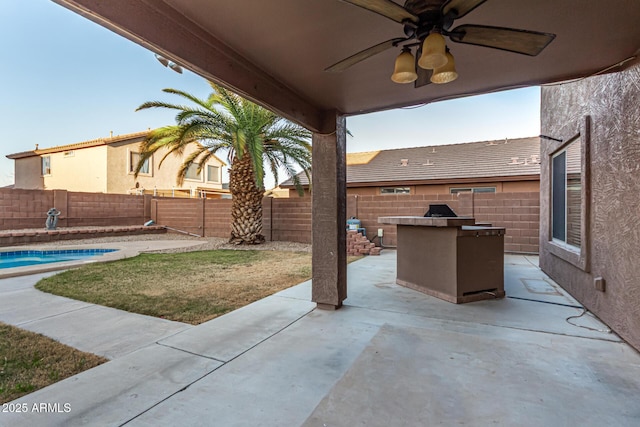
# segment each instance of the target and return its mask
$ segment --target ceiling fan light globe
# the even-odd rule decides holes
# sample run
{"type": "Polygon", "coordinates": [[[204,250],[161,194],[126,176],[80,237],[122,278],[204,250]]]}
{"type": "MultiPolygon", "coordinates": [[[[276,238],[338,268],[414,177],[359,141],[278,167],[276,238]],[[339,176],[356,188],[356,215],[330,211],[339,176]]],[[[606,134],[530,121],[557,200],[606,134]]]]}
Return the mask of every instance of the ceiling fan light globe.
{"type": "Polygon", "coordinates": [[[446,50],[446,42],[443,36],[438,33],[432,33],[423,41],[422,54],[418,62],[419,66],[424,69],[435,69],[443,66],[447,63],[446,50]]]}
{"type": "Polygon", "coordinates": [[[390,79],[396,83],[405,84],[414,82],[417,78],[417,74],[415,70],[415,61],[413,56],[410,51],[404,51],[400,53],[396,59],[395,64],[394,71],[390,79]]]}
{"type": "Polygon", "coordinates": [[[455,67],[455,61],[451,53],[446,52],[447,62],[444,66],[434,69],[433,73],[430,79],[431,82],[437,84],[443,84],[451,82],[458,78],[458,74],[455,67]]]}

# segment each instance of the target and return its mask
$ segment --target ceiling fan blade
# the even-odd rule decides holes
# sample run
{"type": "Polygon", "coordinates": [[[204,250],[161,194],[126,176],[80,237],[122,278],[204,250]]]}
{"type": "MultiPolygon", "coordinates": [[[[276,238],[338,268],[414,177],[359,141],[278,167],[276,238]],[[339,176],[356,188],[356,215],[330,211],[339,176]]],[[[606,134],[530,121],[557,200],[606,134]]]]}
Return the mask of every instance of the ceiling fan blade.
{"type": "Polygon", "coordinates": [[[386,17],[399,23],[402,23],[408,20],[418,24],[419,19],[417,16],[411,13],[398,4],[390,0],[341,0],[343,1],[358,6],[386,17]]]}
{"type": "Polygon", "coordinates": [[[354,65],[368,58],[384,51],[395,46],[400,43],[407,40],[407,38],[394,38],[368,48],[355,54],[336,63],[325,69],[324,71],[331,72],[341,72],[354,65]]]}
{"type": "Polygon", "coordinates": [[[476,45],[518,53],[533,56],[538,55],[555,38],[555,34],[508,28],[477,25],[462,25],[457,27],[448,34],[451,40],[455,42],[476,45]]]}
{"type": "Polygon", "coordinates": [[[446,15],[451,12],[453,13],[453,18],[456,19],[460,18],[464,16],[486,1],[487,0],[450,0],[443,5],[442,10],[443,15],[446,15]]]}
{"type": "Polygon", "coordinates": [[[426,85],[431,84],[431,79],[430,81],[433,71],[434,70],[429,70],[421,68],[422,67],[417,67],[416,70],[418,77],[415,81],[414,84],[414,88],[418,88],[426,85]]]}

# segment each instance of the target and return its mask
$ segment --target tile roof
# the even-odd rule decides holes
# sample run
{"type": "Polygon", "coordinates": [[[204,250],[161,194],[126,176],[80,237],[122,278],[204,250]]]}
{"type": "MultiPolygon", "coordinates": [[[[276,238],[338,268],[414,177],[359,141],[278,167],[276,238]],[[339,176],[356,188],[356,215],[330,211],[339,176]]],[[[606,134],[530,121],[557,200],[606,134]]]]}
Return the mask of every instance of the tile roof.
{"type": "MultiPolygon", "coordinates": [[[[527,176],[540,176],[540,137],[524,138],[409,148],[386,150],[375,152],[347,154],[347,184],[352,187],[356,184],[370,185],[376,183],[437,181],[463,179],[527,176]],[[365,163],[362,159],[368,159],[365,163]]],[[[303,186],[308,184],[305,173],[298,174],[303,186]]],[[[293,182],[289,179],[280,185],[284,187],[293,187],[293,182]]]]}
{"type": "Polygon", "coordinates": [[[59,152],[104,145],[138,139],[142,140],[142,138],[146,137],[150,130],[114,136],[106,138],[101,138],[75,143],[51,147],[52,148],[39,149],[6,155],[6,157],[12,159],[16,159],[30,157],[59,152]]]}
{"type": "MultiPolygon", "coordinates": [[[[135,142],[141,142],[151,131],[149,128],[148,130],[132,133],[107,137],[109,138],[99,138],[91,140],[42,149],[38,149],[27,151],[6,155],[7,158],[12,159],[18,159],[37,156],[54,153],[73,150],[124,142],[128,141],[135,142]]],[[[213,157],[219,161],[224,167],[227,164],[215,155],[213,157]]]]}

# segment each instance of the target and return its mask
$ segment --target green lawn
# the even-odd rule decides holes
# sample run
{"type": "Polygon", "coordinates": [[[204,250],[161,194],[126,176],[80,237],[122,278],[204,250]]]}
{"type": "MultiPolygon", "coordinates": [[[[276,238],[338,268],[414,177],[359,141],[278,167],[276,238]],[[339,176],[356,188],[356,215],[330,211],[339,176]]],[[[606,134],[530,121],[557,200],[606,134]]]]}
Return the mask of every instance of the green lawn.
{"type": "Polygon", "coordinates": [[[80,351],[64,345],[44,336],[0,323],[0,403],[6,403],[29,393],[103,363],[108,360],[98,356],[80,351]]]}
{"type": "Polygon", "coordinates": [[[311,254],[305,253],[270,251],[216,250],[170,254],[142,254],[132,258],[106,263],[95,263],[43,279],[35,286],[39,290],[79,300],[129,311],[194,324],[198,324],[311,278],[311,254]]]}

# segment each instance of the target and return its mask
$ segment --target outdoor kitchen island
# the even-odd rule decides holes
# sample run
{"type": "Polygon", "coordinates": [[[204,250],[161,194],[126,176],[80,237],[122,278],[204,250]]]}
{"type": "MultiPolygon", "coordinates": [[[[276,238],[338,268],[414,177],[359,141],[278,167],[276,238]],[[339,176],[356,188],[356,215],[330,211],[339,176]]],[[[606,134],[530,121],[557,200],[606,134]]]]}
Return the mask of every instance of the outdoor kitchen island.
{"type": "Polygon", "coordinates": [[[396,283],[456,304],[504,297],[504,228],[475,225],[475,219],[470,217],[433,217],[400,216],[378,218],[379,223],[397,225],[397,276],[396,283]]]}

